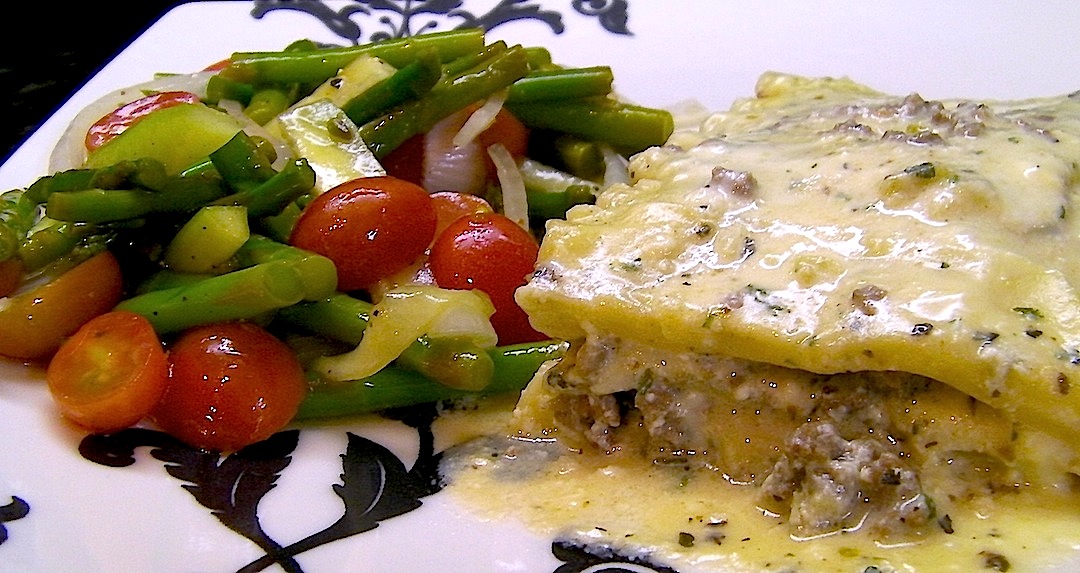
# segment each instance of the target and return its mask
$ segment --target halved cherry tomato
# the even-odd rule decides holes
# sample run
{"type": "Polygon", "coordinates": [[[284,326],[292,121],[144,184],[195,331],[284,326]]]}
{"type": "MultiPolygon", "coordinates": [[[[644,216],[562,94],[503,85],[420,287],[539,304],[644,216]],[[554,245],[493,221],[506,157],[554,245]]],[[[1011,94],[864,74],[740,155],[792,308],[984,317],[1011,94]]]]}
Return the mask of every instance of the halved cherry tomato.
{"type": "Polygon", "coordinates": [[[434,241],[430,250],[430,268],[437,285],[449,289],[479,289],[489,296],[495,309],[490,321],[499,337],[499,345],[545,340],[545,336],[532,328],[527,316],[514,299],[516,289],[525,284],[534,270],[538,252],[538,244],[531,234],[510,219],[498,213],[481,212],[460,218],[450,224],[434,241]]]}
{"type": "Polygon", "coordinates": [[[394,177],[385,176],[356,179],[342,184],[317,197],[307,206],[295,225],[289,240],[290,244],[329,257],[337,266],[339,290],[346,291],[369,288],[381,279],[402,271],[422,255],[434,236],[436,215],[430,196],[419,186],[394,177]]]}
{"type": "Polygon", "coordinates": [[[126,311],[111,311],[91,319],[60,347],[49,363],[46,374],[49,389],[62,414],[74,422],[94,432],[111,432],[134,425],[148,415],[162,396],[168,380],[168,365],[163,347],[151,323],[141,315],[126,311]]]}
{"type": "Polygon", "coordinates": [[[85,140],[85,145],[88,150],[92,151],[103,145],[118,135],[145,116],[154,111],[184,103],[199,103],[199,98],[196,94],[185,91],[166,91],[145,96],[122,106],[102,117],[89,128],[85,140]]]}
{"type": "Polygon", "coordinates": [[[471,194],[452,191],[440,191],[430,194],[436,214],[437,221],[435,234],[436,238],[450,223],[463,216],[471,215],[478,212],[493,212],[493,208],[486,200],[479,196],[471,194]]]}
{"type": "Polygon", "coordinates": [[[151,415],[154,421],[166,432],[194,447],[217,451],[233,451],[267,438],[287,425],[294,416],[307,391],[307,385],[303,369],[292,351],[282,342],[260,326],[245,322],[231,322],[196,327],[182,333],[169,348],[170,379],[167,389],[151,415]]]}
{"type": "Polygon", "coordinates": [[[0,308],[0,355],[25,359],[40,359],[48,357],[60,346],[63,340],[92,318],[112,309],[120,300],[123,287],[120,265],[111,253],[104,251],[83,262],[40,287],[13,295],[0,308]]]}

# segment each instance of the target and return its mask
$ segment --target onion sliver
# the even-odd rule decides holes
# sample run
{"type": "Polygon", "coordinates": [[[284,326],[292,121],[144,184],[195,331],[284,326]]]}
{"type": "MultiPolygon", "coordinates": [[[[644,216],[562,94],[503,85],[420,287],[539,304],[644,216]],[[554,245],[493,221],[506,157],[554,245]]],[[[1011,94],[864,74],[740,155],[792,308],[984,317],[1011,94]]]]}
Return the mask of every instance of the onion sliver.
{"type": "Polygon", "coordinates": [[[501,90],[488,98],[476,111],[472,113],[454,137],[453,142],[454,146],[462,147],[474,141],[493,124],[498,114],[502,109],[507,96],[506,90],[501,90]]]}
{"type": "Polygon", "coordinates": [[[606,188],[617,183],[629,183],[630,179],[627,159],[618,153],[608,145],[602,145],[600,148],[602,152],[605,166],[605,169],[603,177],[602,188],[606,188]]]}
{"type": "Polygon", "coordinates": [[[515,160],[508,150],[501,144],[494,144],[488,147],[487,151],[495,166],[497,175],[502,192],[503,206],[503,214],[524,228],[529,229],[527,196],[524,181],[519,168],[515,160]]]}
{"type": "Polygon", "coordinates": [[[187,91],[195,94],[201,98],[205,97],[207,80],[217,72],[204,71],[191,74],[177,74],[163,75],[149,81],[112,91],[92,102],[85,107],[75,116],[59,139],[51,155],[48,168],[53,173],[80,167],[86,160],[85,136],[90,127],[101,118],[124,105],[151,93],[170,91],[187,91]]]}
{"type": "Polygon", "coordinates": [[[459,147],[453,143],[454,136],[468,119],[469,111],[461,110],[440,121],[424,135],[423,171],[421,185],[430,192],[451,191],[480,194],[483,190],[487,175],[483,157],[483,151],[475,140],[459,147]]]}

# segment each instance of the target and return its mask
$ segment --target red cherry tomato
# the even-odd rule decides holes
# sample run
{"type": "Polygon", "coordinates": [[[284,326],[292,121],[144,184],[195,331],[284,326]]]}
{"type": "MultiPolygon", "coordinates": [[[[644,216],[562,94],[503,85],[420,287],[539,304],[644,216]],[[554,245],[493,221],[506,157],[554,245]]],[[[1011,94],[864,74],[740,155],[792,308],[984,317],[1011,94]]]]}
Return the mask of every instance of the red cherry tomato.
{"type": "Polygon", "coordinates": [[[209,65],[204,68],[203,71],[220,71],[230,66],[232,62],[232,58],[225,58],[209,65]]]}
{"type": "Polygon", "coordinates": [[[169,348],[170,382],[152,414],[154,421],[166,432],[192,446],[215,451],[233,451],[267,438],[287,425],[294,416],[307,391],[307,385],[303,369],[292,351],[281,341],[259,326],[245,322],[233,322],[196,327],[183,333],[169,348]]]}
{"type": "Polygon", "coordinates": [[[471,215],[478,212],[493,212],[493,208],[486,200],[479,196],[471,194],[452,191],[441,191],[430,194],[435,209],[437,220],[435,235],[437,237],[452,222],[463,216],[471,215]]]}
{"type": "Polygon", "coordinates": [[[168,380],[168,365],[164,349],[151,323],[141,315],[125,311],[111,311],[91,319],[60,347],[49,363],[46,374],[49,389],[62,414],[74,422],[94,432],[111,432],[134,425],[149,414],[162,396],[168,380]]]}
{"type": "Polygon", "coordinates": [[[119,264],[111,253],[104,251],[68,270],[42,286],[10,296],[0,308],[0,355],[16,358],[43,359],[55,352],[64,339],[92,318],[111,310],[120,300],[123,288],[123,280],[119,264]]]}
{"type": "MultiPolygon", "coordinates": [[[[504,109],[497,114],[494,123],[478,136],[482,148],[486,150],[490,146],[497,143],[503,145],[514,159],[520,161],[527,151],[529,131],[524,124],[508,111],[504,109]]],[[[490,179],[496,179],[495,165],[485,151],[485,163],[490,179]]]]}
{"type": "Polygon", "coordinates": [[[479,289],[489,296],[495,308],[491,321],[501,345],[544,340],[545,336],[532,328],[525,313],[513,298],[516,289],[525,284],[534,269],[538,252],[538,242],[527,231],[502,214],[489,212],[480,212],[460,218],[450,224],[435,240],[430,249],[430,268],[437,285],[449,289],[479,289]]]}
{"type": "Polygon", "coordinates": [[[329,257],[337,266],[339,290],[346,291],[369,288],[380,280],[401,271],[420,258],[433,238],[436,224],[436,213],[429,195],[419,186],[397,178],[387,176],[356,179],[339,185],[314,199],[301,215],[294,228],[289,241],[292,245],[329,257]]]}
{"type": "Polygon", "coordinates": [[[184,91],[167,91],[145,96],[120,107],[101,118],[89,128],[85,140],[85,145],[88,150],[92,151],[103,145],[124,131],[142,118],[154,111],[184,103],[199,103],[199,98],[196,94],[184,91]]]}
{"type": "MultiPolygon", "coordinates": [[[[496,180],[495,166],[485,150],[490,146],[497,143],[502,144],[517,161],[526,155],[529,131],[519,120],[504,108],[496,116],[492,124],[478,136],[478,156],[473,159],[483,164],[489,180],[496,180]]],[[[389,174],[422,186],[427,166],[441,163],[443,159],[427,156],[426,138],[431,134],[421,134],[408,139],[380,161],[389,174]]],[[[436,130],[441,137],[452,138],[456,130],[436,130]]],[[[459,119],[463,123],[468,116],[464,115],[459,119]]],[[[439,145],[435,148],[447,148],[447,145],[439,145]]],[[[439,189],[429,189],[429,191],[442,191],[439,189]]],[[[474,105],[472,110],[480,106],[474,105]]]]}
{"type": "Polygon", "coordinates": [[[423,185],[425,146],[424,134],[419,134],[411,137],[402,143],[390,153],[379,161],[389,175],[408,181],[417,185],[423,185]]]}

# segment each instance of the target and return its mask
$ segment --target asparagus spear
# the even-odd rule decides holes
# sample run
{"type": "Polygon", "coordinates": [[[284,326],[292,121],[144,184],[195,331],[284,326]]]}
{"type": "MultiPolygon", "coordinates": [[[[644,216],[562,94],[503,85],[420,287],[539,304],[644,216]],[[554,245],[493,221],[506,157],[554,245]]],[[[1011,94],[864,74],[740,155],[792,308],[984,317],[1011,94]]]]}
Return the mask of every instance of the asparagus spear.
{"type": "Polygon", "coordinates": [[[583,139],[607,143],[623,153],[632,154],[649,147],[665,143],[674,129],[673,117],[667,111],[625,103],[609,98],[592,98],[579,100],[560,100],[521,102],[507,102],[508,109],[528,127],[536,129],[547,129],[578,136],[583,139]]]}
{"type": "Polygon", "coordinates": [[[611,68],[606,66],[579,68],[558,68],[533,71],[510,86],[507,97],[507,102],[516,103],[539,101],[575,99],[610,95],[612,90],[613,76],[611,68]]]}
{"type": "Polygon", "coordinates": [[[361,127],[361,136],[378,158],[384,157],[410,137],[428,131],[439,121],[469,104],[483,99],[501,89],[505,88],[528,72],[527,53],[519,45],[500,51],[460,74],[440,81],[425,97],[405,104],[399,108],[361,127]]]}
{"type": "Polygon", "coordinates": [[[172,333],[197,325],[235,320],[260,318],[267,313],[301,302],[305,293],[304,282],[295,266],[287,261],[272,261],[220,275],[213,275],[177,287],[147,292],[122,301],[116,308],[135,312],[147,318],[159,333],[172,333]]]}
{"type": "Polygon", "coordinates": [[[330,78],[356,57],[362,54],[373,55],[400,69],[414,60],[419,52],[434,50],[442,61],[448,61],[479,50],[485,42],[483,29],[460,29],[348,47],[274,52],[240,52],[233,54],[230,65],[220,73],[224,78],[251,84],[320,83],[330,78]]]}
{"type": "Polygon", "coordinates": [[[299,420],[362,414],[395,407],[474,396],[484,396],[521,390],[545,361],[560,356],[566,349],[565,343],[554,341],[497,347],[488,351],[493,362],[495,375],[491,383],[481,391],[475,392],[455,389],[403,368],[392,365],[365,379],[341,383],[314,384],[301,406],[297,415],[299,420]]]}

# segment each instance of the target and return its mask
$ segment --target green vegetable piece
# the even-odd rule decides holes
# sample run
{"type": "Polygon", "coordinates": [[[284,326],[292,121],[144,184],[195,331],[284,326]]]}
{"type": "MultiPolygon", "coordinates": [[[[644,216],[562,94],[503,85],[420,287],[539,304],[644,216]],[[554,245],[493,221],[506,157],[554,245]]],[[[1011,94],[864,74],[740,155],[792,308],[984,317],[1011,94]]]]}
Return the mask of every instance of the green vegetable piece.
{"type": "Polygon", "coordinates": [[[207,84],[205,101],[209,103],[216,104],[222,100],[231,100],[239,102],[246,106],[251,100],[255,93],[255,87],[250,84],[233,80],[218,74],[214,74],[208,79],[207,84]]]}
{"type": "Polygon", "coordinates": [[[592,202],[599,191],[600,186],[593,182],[530,159],[524,159],[519,167],[525,187],[530,217],[544,219],[564,217],[568,209],[574,205],[592,202]]]}
{"type": "Polygon", "coordinates": [[[17,254],[27,272],[33,272],[44,268],[50,264],[67,256],[77,249],[92,232],[91,228],[86,225],[43,219],[26,238],[19,247],[17,254]]]}
{"type": "Polygon", "coordinates": [[[423,98],[407,103],[387,114],[362,126],[360,133],[378,159],[384,157],[412,136],[428,131],[440,120],[470,104],[479,101],[508,86],[528,72],[527,54],[519,45],[502,51],[455,76],[443,79],[423,98]]]}
{"type": "Polygon", "coordinates": [[[515,103],[552,100],[571,99],[605,96],[611,93],[613,82],[612,68],[605,66],[583,68],[561,68],[533,71],[510,86],[507,97],[508,102],[515,103]]]}
{"type": "Polygon", "coordinates": [[[382,80],[348,100],[341,108],[356,125],[362,125],[383,115],[396,106],[410,100],[415,99],[430,91],[442,76],[442,66],[437,54],[433,51],[419,53],[415,61],[397,71],[391,76],[382,80]]]}
{"type": "Polygon", "coordinates": [[[193,212],[224,195],[225,189],[219,180],[202,177],[187,177],[183,178],[171,178],[164,188],[157,192],[138,189],[89,189],[78,191],[57,191],[50,194],[46,203],[46,215],[53,219],[72,222],[99,223],[128,220],[161,213],[180,213],[193,212]]]}
{"type": "Polygon", "coordinates": [[[301,303],[277,313],[277,318],[294,327],[335,340],[342,342],[351,347],[358,345],[368,324],[373,307],[371,303],[343,293],[337,293],[323,300],[301,303]]]}
{"type": "Polygon", "coordinates": [[[147,292],[122,301],[116,308],[135,312],[147,318],[159,333],[174,333],[193,326],[225,321],[260,318],[271,312],[300,302],[304,295],[304,283],[296,268],[287,261],[274,261],[219,275],[214,275],[177,287],[147,292]]]}
{"type": "Polygon", "coordinates": [[[158,110],[146,116],[101,147],[90,153],[85,166],[91,168],[102,168],[127,160],[150,158],[161,162],[167,174],[175,174],[203,160],[211,153],[229,141],[240,129],[239,123],[227,114],[200,104],[189,104],[185,103],[158,110]]]}
{"type": "Polygon", "coordinates": [[[268,216],[279,212],[289,204],[313,189],[316,181],[316,175],[306,159],[301,158],[288,163],[282,170],[269,179],[257,186],[244,189],[216,200],[213,204],[224,205],[241,205],[247,207],[249,216],[255,218],[268,216]]]}
{"type": "Polygon", "coordinates": [[[253,139],[241,130],[235,134],[230,140],[209,154],[209,159],[215,169],[228,186],[238,190],[245,190],[261,184],[273,177],[276,173],[272,166],[272,161],[258,146],[253,139]]]}
{"type": "Polygon", "coordinates": [[[244,114],[260,125],[265,124],[287,109],[293,103],[294,98],[290,90],[274,86],[260,89],[255,91],[244,109],[244,114]]]}
{"type": "Polygon", "coordinates": [[[30,199],[23,190],[13,190],[0,194],[0,261],[4,261],[16,255],[20,246],[37,219],[37,204],[30,199]]]}
{"type": "Polygon", "coordinates": [[[294,107],[303,106],[323,99],[330,102],[341,108],[352,99],[382,81],[393,76],[398,70],[385,62],[373,56],[364,54],[357,57],[332,77],[313,89],[310,93],[295,103],[294,107]]]}
{"type": "Polygon", "coordinates": [[[235,254],[238,264],[245,267],[275,261],[284,261],[292,264],[299,274],[303,283],[304,291],[304,300],[311,301],[325,300],[335,295],[337,287],[337,272],[333,262],[327,257],[282,243],[264,236],[252,234],[235,254]]]}
{"type": "Polygon", "coordinates": [[[546,342],[497,347],[486,351],[492,360],[494,374],[491,383],[482,390],[476,392],[458,389],[433,381],[418,373],[396,366],[390,366],[365,379],[339,383],[316,383],[302,404],[297,415],[298,420],[347,416],[375,412],[391,408],[475,396],[486,396],[521,391],[544,362],[562,355],[566,349],[566,344],[559,341],[546,342]]]}
{"type": "Polygon", "coordinates": [[[494,375],[494,361],[487,351],[455,337],[421,337],[417,342],[406,349],[396,362],[404,368],[416,371],[428,378],[455,389],[474,391],[482,390],[490,384],[494,375]]]}
{"type": "Polygon", "coordinates": [[[176,271],[190,273],[210,273],[226,264],[229,260],[249,238],[248,216],[246,208],[241,206],[207,206],[198,210],[180,229],[167,246],[164,259],[166,264],[176,271]]]}
{"type": "Polygon", "coordinates": [[[233,54],[230,65],[220,73],[228,79],[253,84],[291,83],[295,82],[312,84],[326,81],[360,55],[372,55],[399,69],[405,67],[415,59],[419,53],[434,50],[443,62],[478,51],[485,44],[484,31],[478,28],[467,28],[340,48],[274,52],[240,52],[233,54]]]}
{"type": "Polygon", "coordinates": [[[664,144],[674,129],[674,120],[670,113],[664,110],[644,107],[617,101],[609,98],[594,98],[585,100],[562,100],[508,103],[507,108],[527,126],[534,129],[549,129],[577,136],[583,139],[607,143],[624,154],[632,154],[650,147],[664,144]]]}

